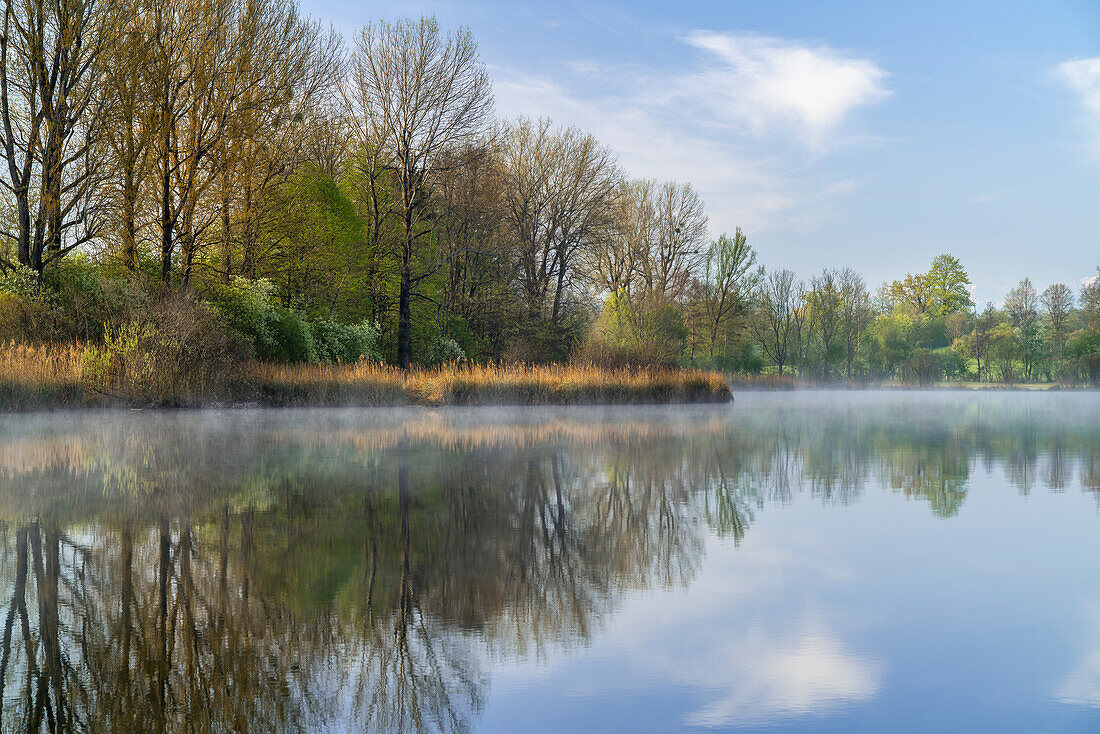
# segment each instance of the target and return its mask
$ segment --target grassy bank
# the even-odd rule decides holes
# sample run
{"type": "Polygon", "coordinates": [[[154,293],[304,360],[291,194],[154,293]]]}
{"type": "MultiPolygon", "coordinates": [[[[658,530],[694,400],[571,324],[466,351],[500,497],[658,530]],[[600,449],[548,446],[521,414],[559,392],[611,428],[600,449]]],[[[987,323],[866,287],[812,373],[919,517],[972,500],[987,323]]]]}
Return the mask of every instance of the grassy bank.
{"type": "Polygon", "coordinates": [[[644,404],[691,402],[724,402],[730,399],[730,387],[720,372],[667,369],[605,369],[587,366],[549,365],[450,366],[404,370],[371,362],[346,365],[247,363],[216,380],[207,375],[192,380],[178,374],[178,363],[166,364],[146,355],[135,355],[122,362],[117,358],[105,369],[98,351],[74,345],[62,347],[34,347],[11,343],[0,347],[0,410],[122,405],[139,406],[198,406],[214,404],[255,403],[272,406],[328,406],[644,404]]]}

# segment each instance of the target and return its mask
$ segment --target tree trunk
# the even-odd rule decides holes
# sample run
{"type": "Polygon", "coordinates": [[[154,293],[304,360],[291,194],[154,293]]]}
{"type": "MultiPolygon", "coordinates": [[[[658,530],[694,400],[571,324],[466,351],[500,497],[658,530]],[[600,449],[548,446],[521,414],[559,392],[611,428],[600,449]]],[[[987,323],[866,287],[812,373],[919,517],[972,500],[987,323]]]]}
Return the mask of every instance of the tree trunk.
{"type": "Polygon", "coordinates": [[[171,177],[167,161],[165,161],[165,169],[161,183],[161,280],[164,285],[170,284],[171,274],[172,250],[174,245],[173,238],[171,216],[171,177]]]}
{"type": "Polygon", "coordinates": [[[411,337],[410,333],[411,319],[411,267],[412,233],[411,208],[406,208],[404,240],[402,251],[400,282],[398,332],[398,362],[402,369],[408,369],[411,364],[411,337]]]}

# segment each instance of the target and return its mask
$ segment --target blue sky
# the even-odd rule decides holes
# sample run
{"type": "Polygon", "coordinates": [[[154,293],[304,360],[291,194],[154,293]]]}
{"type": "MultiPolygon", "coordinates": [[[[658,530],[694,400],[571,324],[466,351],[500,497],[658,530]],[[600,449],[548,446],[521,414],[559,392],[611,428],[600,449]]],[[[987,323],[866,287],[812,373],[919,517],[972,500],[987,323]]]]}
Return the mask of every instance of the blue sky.
{"type": "Polygon", "coordinates": [[[997,302],[1025,274],[1041,287],[1058,280],[1078,286],[1100,263],[1100,2],[996,2],[610,2],[606,1],[372,2],[306,0],[304,8],[349,35],[370,20],[434,14],[446,28],[465,24],[474,32],[494,83],[498,116],[541,115],[584,128],[609,145],[632,176],[692,181],[706,199],[713,235],[741,225],[767,267],[791,267],[805,277],[827,266],[850,265],[865,274],[871,286],[926,267],[935,255],[946,250],[961,258],[976,285],[976,300],[997,302]]]}

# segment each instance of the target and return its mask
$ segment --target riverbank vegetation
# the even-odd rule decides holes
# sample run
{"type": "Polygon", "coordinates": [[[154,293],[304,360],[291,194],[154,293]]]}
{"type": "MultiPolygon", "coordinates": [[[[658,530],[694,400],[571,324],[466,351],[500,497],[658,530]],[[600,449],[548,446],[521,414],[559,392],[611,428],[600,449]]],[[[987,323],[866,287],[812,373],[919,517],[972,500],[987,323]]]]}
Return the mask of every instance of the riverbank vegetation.
{"type": "Polygon", "coordinates": [[[207,373],[204,366],[170,361],[179,354],[167,344],[147,346],[140,332],[127,331],[108,335],[105,344],[83,347],[35,347],[11,343],[0,347],[0,404],[8,409],[54,408],[93,406],[199,406],[215,404],[253,404],[276,406],[537,405],[729,402],[731,390],[723,374],[715,371],[656,368],[607,368],[558,365],[447,365],[403,369],[365,360],[351,364],[291,364],[248,362],[221,376],[207,373]]]}
{"type": "Polygon", "coordinates": [[[347,39],[300,13],[293,0],[98,0],[76,4],[2,0],[8,33],[0,74],[0,332],[3,406],[121,401],[142,404],[182,404],[247,399],[292,403],[371,396],[420,402],[547,398],[544,377],[559,385],[551,401],[624,399],[630,389],[642,400],[682,399],[714,390],[713,376],[675,369],[718,370],[754,385],[802,381],[1100,381],[1100,284],[1051,286],[1040,295],[1026,278],[1000,309],[973,307],[963,266],[948,254],[936,258],[927,274],[909,275],[874,292],[852,269],[826,270],[804,282],[787,269],[764,270],[742,230],[711,237],[703,200],[689,182],[632,179],[609,149],[586,132],[544,119],[496,119],[489,77],[468,30],[446,31],[430,18],[369,25],[347,39]]]}

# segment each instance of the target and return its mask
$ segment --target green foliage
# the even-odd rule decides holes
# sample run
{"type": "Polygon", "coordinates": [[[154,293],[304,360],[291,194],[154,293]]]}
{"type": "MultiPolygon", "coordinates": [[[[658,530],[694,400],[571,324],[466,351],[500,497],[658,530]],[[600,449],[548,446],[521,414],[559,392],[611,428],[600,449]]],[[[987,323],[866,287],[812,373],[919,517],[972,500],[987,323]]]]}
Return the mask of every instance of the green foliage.
{"type": "Polygon", "coordinates": [[[380,361],[380,329],[366,320],[348,326],[328,318],[309,321],[298,311],[284,307],[274,298],[274,286],[266,279],[250,280],[236,277],[227,285],[217,286],[214,291],[215,307],[227,317],[229,326],[249,339],[256,359],[277,362],[353,363],[361,359],[380,361]]]}
{"type": "Polygon", "coordinates": [[[230,284],[216,287],[214,305],[227,317],[229,326],[248,338],[252,345],[254,356],[260,360],[290,362],[315,360],[314,342],[309,326],[299,314],[281,305],[274,299],[274,286],[266,279],[249,280],[235,276],[230,284]]]}
{"type": "Polygon", "coordinates": [[[429,364],[435,365],[454,364],[460,364],[467,361],[467,354],[455,339],[447,338],[442,338],[436,342],[433,346],[429,355],[429,364]]]}
{"type": "Polygon", "coordinates": [[[269,339],[263,346],[263,350],[257,355],[261,359],[270,361],[291,362],[313,362],[317,360],[312,333],[309,325],[299,313],[276,304],[268,313],[269,339]]]}
{"type": "Polygon", "coordinates": [[[654,298],[632,298],[622,294],[612,294],[605,299],[604,305],[584,346],[577,356],[578,360],[606,366],[631,365],[674,365],[678,363],[683,352],[688,332],[681,312],[674,304],[654,298]]]}
{"type": "Polygon", "coordinates": [[[867,344],[867,359],[876,374],[883,376],[897,374],[910,356],[914,348],[910,338],[914,324],[914,318],[904,312],[896,312],[878,318],[872,323],[867,344]]]}
{"type": "Polygon", "coordinates": [[[87,345],[83,357],[83,381],[85,393],[135,404],[174,405],[201,404],[227,396],[237,385],[243,355],[240,343],[220,324],[216,314],[205,304],[184,296],[165,300],[143,318],[105,327],[101,343],[87,345]]]}
{"type": "Polygon", "coordinates": [[[1076,361],[1083,379],[1094,385],[1100,385],[1100,331],[1088,329],[1082,332],[1073,339],[1068,346],[1067,353],[1076,361]]]}
{"type": "Polygon", "coordinates": [[[329,319],[315,321],[309,324],[313,347],[314,361],[329,364],[349,364],[364,359],[372,361],[381,361],[379,346],[380,333],[378,327],[365,321],[350,325],[345,325],[329,319]]]}
{"type": "Polygon", "coordinates": [[[754,375],[762,373],[764,366],[764,361],[754,348],[752,343],[747,339],[742,339],[735,343],[724,345],[722,349],[716,350],[713,355],[697,356],[695,360],[695,366],[706,369],[714,369],[719,371],[754,375]]]}
{"type": "Polygon", "coordinates": [[[19,265],[12,269],[5,271],[0,270],[0,294],[4,294],[16,296],[32,296],[38,293],[38,276],[34,270],[25,266],[19,265]]]}
{"type": "Polygon", "coordinates": [[[945,252],[933,259],[930,269],[926,276],[930,297],[932,314],[941,317],[956,313],[967,312],[973,307],[968,288],[971,282],[967,273],[957,258],[945,252]]]}
{"type": "Polygon", "coordinates": [[[81,257],[70,257],[48,270],[40,289],[31,270],[20,269],[0,277],[0,339],[42,344],[42,343],[99,342],[108,323],[129,320],[149,311],[153,300],[142,281],[105,275],[99,266],[81,257]]]}
{"type": "Polygon", "coordinates": [[[944,361],[940,354],[932,350],[924,348],[919,348],[912,352],[906,360],[904,365],[906,374],[917,383],[924,385],[930,384],[940,379],[944,374],[944,361]]]}
{"type": "Polygon", "coordinates": [[[318,307],[329,310],[337,303],[349,311],[355,310],[354,304],[362,301],[368,254],[362,239],[363,224],[357,213],[355,205],[338,183],[308,164],[273,192],[275,210],[286,213],[274,225],[273,237],[276,244],[263,270],[278,287],[284,303],[297,302],[308,311],[318,307]]]}

